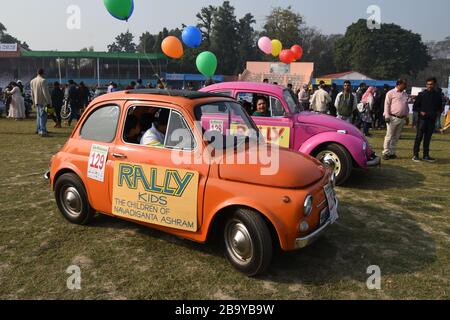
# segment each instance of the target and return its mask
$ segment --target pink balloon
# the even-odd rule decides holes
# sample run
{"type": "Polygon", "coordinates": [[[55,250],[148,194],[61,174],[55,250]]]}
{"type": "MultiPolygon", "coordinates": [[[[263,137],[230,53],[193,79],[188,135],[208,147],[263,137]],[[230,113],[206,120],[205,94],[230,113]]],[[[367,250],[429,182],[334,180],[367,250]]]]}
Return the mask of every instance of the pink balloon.
{"type": "Polygon", "coordinates": [[[266,54],[268,54],[268,55],[272,53],[272,42],[270,38],[266,37],[263,37],[259,39],[258,44],[259,49],[266,54]]]}

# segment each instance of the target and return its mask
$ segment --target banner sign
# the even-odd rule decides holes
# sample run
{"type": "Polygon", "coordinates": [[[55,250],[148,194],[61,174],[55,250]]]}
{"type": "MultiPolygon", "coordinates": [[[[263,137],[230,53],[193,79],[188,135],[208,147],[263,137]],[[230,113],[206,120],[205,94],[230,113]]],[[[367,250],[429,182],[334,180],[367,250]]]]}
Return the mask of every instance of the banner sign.
{"type": "Polygon", "coordinates": [[[6,44],[0,43],[0,52],[17,52],[18,48],[18,45],[16,44],[6,44]]]}
{"type": "Polygon", "coordinates": [[[146,223],[157,225],[170,228],[193,232],[197,232],[197,209],[199,174],[191,171],[139,164],[134,164],[119,162],[115,162],[114,171],[113,198],[112,213],[117,216],[146,223]]]}

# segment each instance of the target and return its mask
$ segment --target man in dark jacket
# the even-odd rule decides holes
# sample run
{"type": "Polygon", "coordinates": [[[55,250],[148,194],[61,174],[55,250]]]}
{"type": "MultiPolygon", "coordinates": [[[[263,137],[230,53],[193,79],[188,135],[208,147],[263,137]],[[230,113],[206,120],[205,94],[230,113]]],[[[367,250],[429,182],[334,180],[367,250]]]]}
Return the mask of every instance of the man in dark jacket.
{"type": "Polygon", "coordinates": [[[413,161],[418,162],[420,161],[419,154],[422,141],[423,139],[424,156],[423,160],[429,162],[434,162],[436,159],[431,158],[429,152],[431,140],[435,130],[436,118],[442,114],[442,99],[439,93],[435,90],[436,82],[436,78],[429,78],[426,85],[427,89],[418,96],[414,104],[413,108],[415,112],[418,112],[419,116],[417,127],[417,134],[414,149],[414,154],[413,161]]]}
{"type": "Polygon", "coordinates": [[[54,82],[54,87],[51,94],[52,101],[52,105],[55,110],[56,122],[55,128],[61,128],[61,121],[62,123],[61,114],[61,110],[64,103],[64,92],[61,88],[59,82],[54,82]]]}
{"type": "Polygon", "coordinates": [[[71,109],[71,114],[68,122],[69,128],[71,125],[73,120],[79,120],[80,118],[81,98],[80,91],[77,87],[76,83],[72,80],[69,80],[68,101],[69,105],[71,109]]]}

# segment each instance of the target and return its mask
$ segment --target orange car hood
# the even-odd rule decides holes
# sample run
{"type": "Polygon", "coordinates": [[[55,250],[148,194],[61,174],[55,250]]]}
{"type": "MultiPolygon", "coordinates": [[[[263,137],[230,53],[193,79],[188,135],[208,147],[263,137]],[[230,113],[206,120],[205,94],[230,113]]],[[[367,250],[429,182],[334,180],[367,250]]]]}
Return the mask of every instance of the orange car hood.
{"type": "MultiPolygon", "coordinates": [[[[279,166],[275,165],[271,167],[266,161],[252,161],[257,164],[235,164],[229,160],[233,157],[224,157],[219,166],[219,174],[221,179],[280,188],[303,188],[316,182],[324,176],[325,172],[325,168],[315,159],[306,155],[286,149],[279,149],[278,154],[268,153],[275,161],[279,161],[279,166]]],[[[241,152],[245,153],[247,159],[249,159],[249,154],[255,150],[255,147],[241,152]]]]}

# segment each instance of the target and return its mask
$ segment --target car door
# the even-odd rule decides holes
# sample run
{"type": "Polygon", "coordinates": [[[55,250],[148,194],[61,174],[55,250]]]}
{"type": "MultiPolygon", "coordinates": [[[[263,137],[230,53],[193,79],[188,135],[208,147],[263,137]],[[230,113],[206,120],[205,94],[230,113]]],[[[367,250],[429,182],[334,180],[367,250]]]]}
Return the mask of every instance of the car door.
{"type": "Polygon", "coordinates": [[[201,227],[203,220],[203,197],[209,172],[209,165],[197,160],[201,159],[201,149],[192,132],[192,123],[180,109],[169,105],[151,105],[147,103],[130,102],[126,106],[126,112],[122,118],[121,125],[121,137],[114,149],[114,181],[110,192],[113,202],[113,214],[120,217],[171,229],[171,233],[184,232],[197,232],[201,227]],[[164,143],[160,146],[148,146],[127,142],[123,133],[126,122],[133,109],[147,109],[150,113],[162,107],[171,110],[164,143]],[[186,143],[179,145],[181,135],[186,143]]]}
{"type": "Polygon", "coordinates": [[[287,116],[288,112],[285,107],[281,99],[277,96],[273,94],[263,92],[251,91],[236,91],[236,99],[241,102],[244,101],[252,104],[253,109],[255,109],[258,97],[262,96],[266,98],[269,104],[270,117],[263,117],[251,116],[257,125],[267,142],[276,144],[285,148],[290,148],[293,144],[293,139],[294,127],[292,119],[287,116]]]}
{"type": "Polygon", "coordinates": [[[113,157],[112,157],[116,135],[120,117],[120,106],[121,102],[109,102],[94,106],[83,119],[79,130],[72,139],[76,140],[76,143],[68,143],[69,146],[74,146],[66,153],[71,155],[69,161],[77,168],[81,171],[89,198],[91,206],[99,212],[110,213],[111,207],[111,199],[109,195],[109,186],[111,179],[111,175],[113,164],[113,157]]]}

